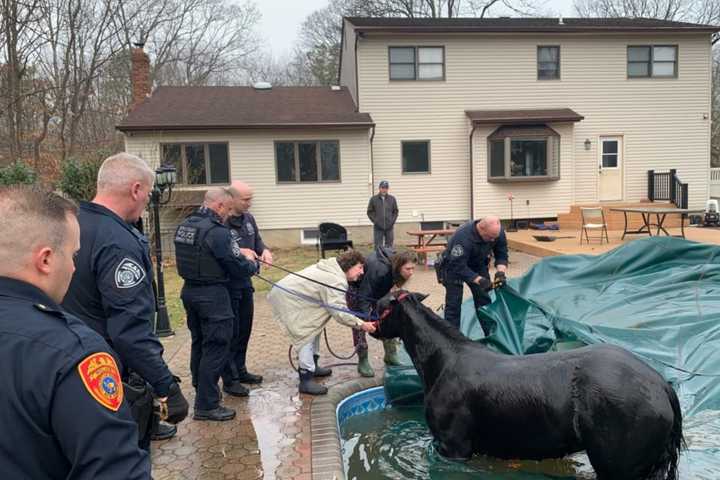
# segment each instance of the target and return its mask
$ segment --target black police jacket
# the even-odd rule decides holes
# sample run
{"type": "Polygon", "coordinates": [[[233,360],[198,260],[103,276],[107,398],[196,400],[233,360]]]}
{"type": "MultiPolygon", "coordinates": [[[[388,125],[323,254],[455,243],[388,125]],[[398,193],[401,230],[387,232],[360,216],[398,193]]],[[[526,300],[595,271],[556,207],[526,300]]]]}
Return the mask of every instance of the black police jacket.
{"type": "Polygon", "coordinates": [[[221,284],[241,284],[248,281],[252,275],[256,273],[258,268],[257,264],[246,259],[240,252],[240,247],[232,238],[229,228],[223,224],[221,218],[212,210],[202,206],[185,219],[177,228],[175,238],[176,259],[178,270],[183,279],[192,284],[204,285],[221,284]]]}
{"type": "Polygon", "coordinates": [[[3,433],[0,437],[0,479],[62,479],[85,480],[104,478],[131,479],[150,479],[150,461],[148,453],[138,448],[137,426],[123,397],[123,391],[117,364],[106,341],[77,318],[65,313],[43,292],[34,285],[0,276],[0,365],[4,366],[0,380],[0,423],[3,433]]]}
{"type": "Polygon", "coordinates": [[[449,240],[444,255],[444,267],[447,281],[460,281],[471,283],[479,274],[488,278],[488,269],[491,253],[494,257],[496,265],[508,265],[508,251],[505,233],[502,229],[497,239],[491,242],[486,242],[479,234],[476,227],[477,221],[472,221],[460,226],[449,240]]]}
{"type": "Polygon", "coordinates": [[[63,308],[81,319],[104,338],[118,354],[123,364],[143,377],[153,388],[158,396],[166,396],[174,379],[162,357],[164,348],[152,331],[152,326],[155,313],[155,299],[152,284],[152,264],[149,256],[147,239],[112,211],[95,203],[81,202],[79,216],[81,247],[75,262],[76,268],[67,294],[62,304],[63,308]]]}
{"type": "MultiPolygon", "coordinates": [[[[241,248],[253,250],[256,254],[260,255],[267,248],[262,240],[257,224],[252,214],[246,212],[238,216],[233,216],[229,217],[226,223],[230,230],[231,235],[236,244],[241,248]]],[[[252,283],[249,276],[245,281],[231,282],[229,287],[232,298],[242,298],[242,291],[248,289],[252,289],[252,283]]]]}
{"type": "Polygon", "coordinates": [[[392,272],[391,259],[395,252],[392,247],[379,247],[367,256],[364,266],[364,273],[359,286],[356,307],[361,312],[366,313],[372,310],[376,301],[386,295],[391,289],[393,285],[393,277],[392,272]]]}

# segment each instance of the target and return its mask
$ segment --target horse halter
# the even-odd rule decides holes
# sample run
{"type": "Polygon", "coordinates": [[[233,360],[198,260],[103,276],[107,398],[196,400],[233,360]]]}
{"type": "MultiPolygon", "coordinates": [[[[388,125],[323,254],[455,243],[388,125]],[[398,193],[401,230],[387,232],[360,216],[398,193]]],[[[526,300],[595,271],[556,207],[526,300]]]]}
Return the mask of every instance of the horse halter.
{"type": "MultiPolygon", "coordinates": [[[[378,328],[380,323],[391,314],[393,308],[390,304],[381,314],[378,320],[375,320],[373,323],[376,329],[378,328]]],[[[403,292],[395,299],[398,303],[410,295],[408,292],[403,292]]]]}

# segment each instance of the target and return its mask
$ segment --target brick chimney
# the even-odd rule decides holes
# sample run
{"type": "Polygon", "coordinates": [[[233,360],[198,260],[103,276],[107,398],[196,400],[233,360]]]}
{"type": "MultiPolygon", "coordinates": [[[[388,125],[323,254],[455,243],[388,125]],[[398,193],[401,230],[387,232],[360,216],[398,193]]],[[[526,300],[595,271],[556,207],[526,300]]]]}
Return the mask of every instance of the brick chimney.
{"type": "Polygon", "coordinates": [[[135,43],[135,48],[131,48],[131,74],[132,96],[132,101],[129,109],[132,110],[140,104],[151,94],[150,65],[150,61],[149,56],[143,51],[144,43],[135,43]]]}

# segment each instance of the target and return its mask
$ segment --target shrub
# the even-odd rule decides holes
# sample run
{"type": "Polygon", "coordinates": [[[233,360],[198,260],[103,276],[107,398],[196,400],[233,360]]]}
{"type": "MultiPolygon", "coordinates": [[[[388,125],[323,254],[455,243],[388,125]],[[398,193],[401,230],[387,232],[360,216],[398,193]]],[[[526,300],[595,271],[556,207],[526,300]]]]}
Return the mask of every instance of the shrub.
{"type": "Polygon", "coordinates": [[[5,186],[19,184],[34,184],[37,180],[37,175],[34,169],[23,162],[17,161],[9,165],[1,168],[0,169],[0,185],[5,186]]]}
{"type": "Polygon", "coordinates": [[[77,201],[89,201],[95,196],[97,175],[99,169],[102,162],[100,159],[69,159],[62,164],[58,188],[68,196],[77,201]]]}

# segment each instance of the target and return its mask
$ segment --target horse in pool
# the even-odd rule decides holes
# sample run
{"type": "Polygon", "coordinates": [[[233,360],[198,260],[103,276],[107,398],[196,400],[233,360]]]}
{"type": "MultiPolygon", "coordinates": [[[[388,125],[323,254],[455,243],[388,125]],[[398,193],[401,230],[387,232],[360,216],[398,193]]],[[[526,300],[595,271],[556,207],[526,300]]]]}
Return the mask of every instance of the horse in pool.
{"type": "Polygon", "coordinates": [[[468,338],[421,303],[425,295],[400,291],[391,293],[378,302],[378,310],[381,314],[374,336],[378,338],[401,338],[423,383],[426,421],[434,437],[436,450],[446,458],[465,460],[478,453],[506,459],[533,459],[558,458],[585,450],[599,480],[676,480],[679,451],[684,447],[681,410],[674,390],[657,372],[626,350],[610,345],[589,346],[569,351],[517,356],[499,354],[468,338]]]}

